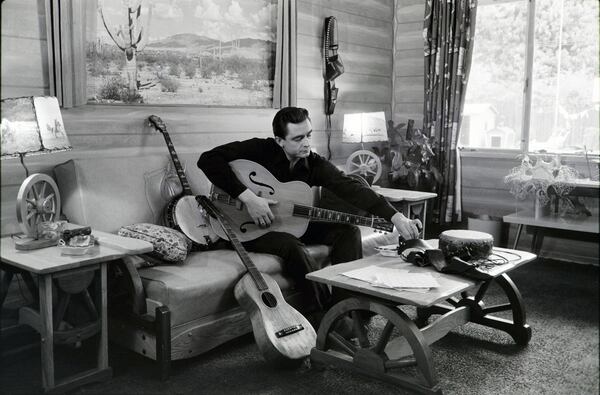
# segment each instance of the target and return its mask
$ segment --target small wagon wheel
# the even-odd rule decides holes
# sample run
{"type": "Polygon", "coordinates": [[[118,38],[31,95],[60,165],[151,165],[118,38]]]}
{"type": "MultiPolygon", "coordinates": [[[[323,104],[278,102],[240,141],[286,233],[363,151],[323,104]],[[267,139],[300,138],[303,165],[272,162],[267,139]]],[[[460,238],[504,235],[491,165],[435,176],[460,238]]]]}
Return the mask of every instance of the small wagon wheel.
{"type": "Polygon", "coordinates": [[[340,362],[355,370],[390,381],[406,388],[427,393],[442,393],[433,367],[430,349],[421,332],[405,313],[394,306],[371,302],[357,298],[350,298],[342,301],[331,308],[324,317],[317,334],[317,343],[311,357],[318,362],[340,362]],[[365,328],[367,317],[373,313],[381,315],[386,322],[378,334],[365,328]],[[353,324],[353,335],[343,334],[339,329],[339,321],[351,316],[353,324]]]}
{"type": "Polygon", "coordinates": [[[346,174],[358,174],[365,178],[372,178],[372,184],[376,182],[380,177],[382,173],[382,166],[381,161],[377,155],[373,152],[368,150],[358,150],[349,156],[346,162],[346,174]]]}
{"type": "Polygon", "coordinates": [[[46,221],[56,221],[60,216],[60,196],[57,185],[51,177],[45,174],[37,173],[26,178],[19,190],[17,197],[16,213],[19,224],[25,234],[32,237],[36,235],[37,231],[37,224],[46,221]]]}

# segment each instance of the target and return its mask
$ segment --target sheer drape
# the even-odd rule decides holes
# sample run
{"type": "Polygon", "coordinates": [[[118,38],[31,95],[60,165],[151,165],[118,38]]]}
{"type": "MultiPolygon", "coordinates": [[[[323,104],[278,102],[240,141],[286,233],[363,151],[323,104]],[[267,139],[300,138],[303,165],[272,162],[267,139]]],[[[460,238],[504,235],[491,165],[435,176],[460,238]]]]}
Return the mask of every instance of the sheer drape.
{"type": "Polygon", "coordinates": [[[430,136],[435,136],[437,154],[434,158],[443,177],[433,209],[433,222],[442,224],[461,221],[462,211],[460,180],[460,159],[457,148],[461,119],[461,115],[465,97],[472,52],[472,39],[475,28],[476,0],[427,0],[424,20],[425,64],[424,130],[430,136]]]}

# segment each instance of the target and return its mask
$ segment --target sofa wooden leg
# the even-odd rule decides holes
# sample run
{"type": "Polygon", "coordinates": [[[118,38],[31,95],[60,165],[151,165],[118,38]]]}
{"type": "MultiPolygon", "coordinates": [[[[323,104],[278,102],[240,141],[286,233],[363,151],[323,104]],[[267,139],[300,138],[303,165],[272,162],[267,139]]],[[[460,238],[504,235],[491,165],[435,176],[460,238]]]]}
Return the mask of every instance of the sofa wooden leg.
{"type": "Polygon", "coordinates": [[[170,312],[167,306],[160,306],[155,309],[156,341],[156,355],[159,366],[161,380],[167,380],[170,374],[171,356],[171,331],[170,312]]]}

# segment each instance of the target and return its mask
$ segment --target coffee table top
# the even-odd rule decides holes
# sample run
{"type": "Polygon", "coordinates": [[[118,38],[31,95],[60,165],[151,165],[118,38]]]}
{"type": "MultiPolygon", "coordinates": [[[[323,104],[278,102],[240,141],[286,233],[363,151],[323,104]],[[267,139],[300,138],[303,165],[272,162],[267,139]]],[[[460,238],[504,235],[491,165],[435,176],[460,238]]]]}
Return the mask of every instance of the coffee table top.
{"type": "MultiPolygon", "coordinates": [[[[11,237],[4,237],[0,239],[0,255],[1,261],[15,267],[37,274],[45,274],[63,271],[120,258],[127,255],[147,253],[153,250],[152,244],[142,240],[127,238],[104,232],[92,230],[92,235],[98,239],[98,245],[92,248],[89,253],[82,255],[62,255],[59,247],[54,246],[33,250],[17,250],[11,237]]],[[[78,225],[67,224],[66,228],[72,228],[78,225]]]]}
{"type": "MultiPolygon", "coordinates": [[[[393,301],[402,304],[414,305],[420,307],[427,307],[444,300],[458,293],[477,286],[481,281],[469,279],[462,276],[439,273],[432,267],[419,267],[406,262],[401,257],[386,257],[378,254],[354,261],[330,266],[323,269],[307,274],[306,279],[327,284],[336,287],[393,301]],[[408,290],[376,287],[367,282],[345,276],[341,273],[373,265],[396,269],[412,273],[431,273],[439,283],[439,287],[431,288],[427,293],[420,293],[408,290]]],[[[494,253],[506,258],[509,262],[503,265],[494,267],[488,271],[494,278],[498,276],[535,259],[536,255],[528,252],[494,247],[494,253]]],[[[429,244],[435,248],[438,240],[428,240],[429,244]]]]}

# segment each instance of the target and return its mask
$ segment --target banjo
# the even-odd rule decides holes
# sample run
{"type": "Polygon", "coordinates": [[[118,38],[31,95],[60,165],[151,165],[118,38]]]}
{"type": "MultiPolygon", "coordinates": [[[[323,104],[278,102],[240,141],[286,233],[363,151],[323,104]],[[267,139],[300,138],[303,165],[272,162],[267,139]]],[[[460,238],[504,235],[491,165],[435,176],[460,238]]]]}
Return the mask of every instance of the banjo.
{"type": "Polygon", "coordinates": [[[180,182],[182,186],[183,191],[181,195],[172,199],[165,209],[163,216],[163,221],[167,226],[180,231],[186,235],[194,244],[194,249],[207,249],[220,238],[214,232],[206,218],[205,213],[198,205],[186,177],[185,172],[180,162],[164,123],[161,118],[155,115],[150,115],[149,120],[150,124],[163,135],[180,182]]]}

